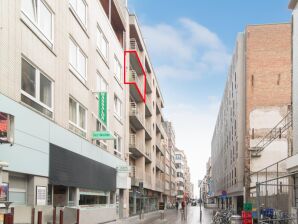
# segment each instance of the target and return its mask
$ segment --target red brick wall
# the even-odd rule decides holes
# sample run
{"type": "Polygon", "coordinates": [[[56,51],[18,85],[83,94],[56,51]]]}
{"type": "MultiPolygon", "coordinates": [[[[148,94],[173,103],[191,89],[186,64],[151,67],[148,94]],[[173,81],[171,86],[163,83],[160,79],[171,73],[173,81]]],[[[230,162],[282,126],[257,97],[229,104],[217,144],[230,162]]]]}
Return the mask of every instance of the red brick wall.
{"type": "Polygon", "coordinates": [[[258,107],[275,106],[282,106],[291,104],[291,51],[292,47],[291,38],[291,24],[271,24],[267,25],[257,25],[247,26],[246,31],[246,79],[247,83],[246,88],[247,99],[246,106],[246,121],[247,129],[249,129],[249,115],[251,111],[258,107]]]}

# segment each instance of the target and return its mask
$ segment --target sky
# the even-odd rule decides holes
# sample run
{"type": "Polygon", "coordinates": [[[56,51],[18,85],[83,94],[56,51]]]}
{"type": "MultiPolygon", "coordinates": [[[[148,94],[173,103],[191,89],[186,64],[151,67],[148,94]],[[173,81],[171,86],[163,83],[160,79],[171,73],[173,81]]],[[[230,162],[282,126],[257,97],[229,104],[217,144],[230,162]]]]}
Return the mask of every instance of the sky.
{"type": "Polygon", "coordinates": [[[199,179],[203,179],[206,171],[206,163],[211,153],[211,141],[219,107],[225,84],[227,73],[237,34],[244,31],[246,25],[255,24],[290,22],[292,13],[288,9],[289,0],[128,0],[130,12],[137,15],[153,67],[158,80],[165,103],[165,107],[163,113],[165,118],[173,123],[176,135],[176,146],[186,152],[191,174],[191,180],[194,185],[195,195],[198,196],[198,189],[197,184],[199,179]]]}

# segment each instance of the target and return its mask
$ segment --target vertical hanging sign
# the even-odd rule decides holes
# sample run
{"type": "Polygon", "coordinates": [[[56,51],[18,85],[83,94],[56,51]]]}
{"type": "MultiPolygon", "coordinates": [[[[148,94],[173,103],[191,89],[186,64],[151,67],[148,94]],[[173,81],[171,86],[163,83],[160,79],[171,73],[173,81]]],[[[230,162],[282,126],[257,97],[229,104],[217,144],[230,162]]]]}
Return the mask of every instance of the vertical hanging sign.
{"type": "Polygon", "coordinates": [[[98,101],[99,99],[98,106],[98,116],[101,121],[107,126],[107,92],[99,92],[98,95],[98,101]]]}

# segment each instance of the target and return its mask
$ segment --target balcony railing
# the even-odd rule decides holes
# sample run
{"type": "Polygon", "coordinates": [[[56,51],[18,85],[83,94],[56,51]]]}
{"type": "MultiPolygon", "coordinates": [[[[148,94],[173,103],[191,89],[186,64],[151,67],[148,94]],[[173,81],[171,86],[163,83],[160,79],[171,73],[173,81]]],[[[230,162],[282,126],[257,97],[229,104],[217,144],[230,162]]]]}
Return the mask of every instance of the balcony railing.
{"type": "Polygon", "coordinates": [[[141,55],[141,52],[138,46],[137,42],[135,38],[131,38],[130,41],[130,46],[131,50],[135,50],[137,53],[140,59],[141,55]]]}
{"type": "Polygon", "coordinates": [[[129,147],[132,148],[138,149],[138,151],[142,152],[144,155],[144,148],[142,143],[140,142],[142,141],[138,141],[136,134],[130,134],[129,143],[129,147]]]}
{"type": "Polygon", "coordinates": [[[152,135],[152,133],[151,122],[147,121],[146,120],[145,125],[146,130],[151,137],[152,135]]]}
{"type": "Polygon", "coordinates": [[[151,154],[151,152],[150,147],[146,147],[145,154],[150,160],[152,159],[151,154]]]}
{"type": "Polygon", "coordinates": [[[163,162],[159,159],[157,159],[156,162],[156,166],[162,171],[164,171],[164,166],[163,162]]]}
{"type": "Polygon", "coordinates": [[[137,103],[131,101],[130,104],[130,116],[136,116],[139,120],[142,124],[143,122],[143,115],[140,111],[137,106],[137,103]]]}
{"type": "Polygon", "coordinates": [[[138,87],[142,94],[143,91],[143,87],[144,88],[142,83],[138,76],[137,72],[135,70],[131,69],[130,68],[129,75],[129,82],[134,82],[136,83],[138,87]]]}

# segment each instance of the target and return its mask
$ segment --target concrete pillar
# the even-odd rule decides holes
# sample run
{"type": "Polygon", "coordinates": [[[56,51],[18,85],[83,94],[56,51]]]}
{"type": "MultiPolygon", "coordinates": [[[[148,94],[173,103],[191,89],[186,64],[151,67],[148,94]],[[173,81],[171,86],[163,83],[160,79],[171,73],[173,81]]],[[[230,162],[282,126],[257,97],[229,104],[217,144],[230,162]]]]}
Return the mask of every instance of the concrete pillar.
{"type": "Polygon", "coordinates": [[[136,196],[136,192],[134,188],[133,193],[133,214],[136,214],[137,203],[136,196]]]}

